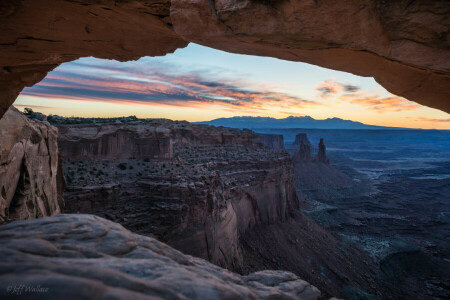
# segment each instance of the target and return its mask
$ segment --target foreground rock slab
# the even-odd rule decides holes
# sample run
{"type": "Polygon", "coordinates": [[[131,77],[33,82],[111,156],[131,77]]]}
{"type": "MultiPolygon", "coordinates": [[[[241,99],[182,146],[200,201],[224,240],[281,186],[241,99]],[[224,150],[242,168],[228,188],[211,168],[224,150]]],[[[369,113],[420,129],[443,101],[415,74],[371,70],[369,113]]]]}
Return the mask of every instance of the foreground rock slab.
{"type": "Polygon", "coordinates": [[[262,271],[243,276],[235,274],[200,259],[186,255],[152,238],[134,234],[118,224],[92,215],[62,214],[56,216],[27,221],[16,221],[0,227],[0,254],[2,258],[0,265],[0,299],[17,299],[18,286],[39,287],[39,291],[21,291],[21,296],[27,298],[52,299],[133,299],[299,299],[310,300],[320,298],[320,293],[318,289],[289,272],[281,271],[262,271]]]}

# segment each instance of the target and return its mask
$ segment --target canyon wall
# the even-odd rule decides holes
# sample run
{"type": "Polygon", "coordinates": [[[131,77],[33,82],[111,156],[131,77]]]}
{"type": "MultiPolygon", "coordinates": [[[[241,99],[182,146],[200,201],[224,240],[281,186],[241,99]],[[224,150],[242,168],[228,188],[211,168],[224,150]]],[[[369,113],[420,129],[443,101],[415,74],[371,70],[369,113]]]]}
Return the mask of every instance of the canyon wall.
{"type": "Polygon", "coordinates": [[[60,212],[64,204],[62,195],[64,186],[64,179],[58,156],[57,136],[58,132],[57,128],[45,122],[29,120],[15,108],[11,107],[0,121],[0,222],[29,219],[53,215],[60,212]]]}
{"type": "Polygon", "coordinates": [[[262,143],[270,149],[273,150],[280,151],[284,151],[285,149],[284,144],[284,140],[283,135],[273,134],[265,134],[259,133],[258,136],[262,143]]]}
{"type": "Polygon", "coordinates": [[[298,133],[295,138],[294,142],[289,146],[288,147],[289,150],[294,152],[294,153],[300,149],[302,143],[306,146],[310,148],[311,148],[311,144],[308,138],[306,133],[298,133]]]}
{"type": "MultiPolygon", "coordinates": [[[[69,179],[65,196],[68,212],[95,213],[119,222],[129,229],[142,234],[155,236],[185,253],[207,259],[215,264],[237,270],[242,268],[242,256],[239,239],[248,229],[257,224],[268,224],[284,220],[299,207],[294,187],[292,160],[286,152],[278,152],[269,150],[252,131],[191,124],[184,122],[173,122],[164,124],[166,134],[173,142],[173,159],[164,161],[152,159],[130,159],[129,153],[99,160],[97,148],[83,148],[94,152],[82,152],[83,156],[70,157],[64,147],[77,141],[75,128],[80,128],[80,136],[101,145],[104,135],[97,135],[98,125],[86,126],[59,127],[61,132],[66,128],[71,128],[72,136],[60,134],[59,143],[65,158],[65,170],[69,179]]],[[[153,132],[152,127],[160,128],[161,124],[151,123],[136,125],[102,125],[110,129],[109,135],[115,136],[118,132],[126,130],[133,132],[138,128],[142,131],[153,132]]],[[[134,144],[139,144],[142,135],[134,135],[134,144]]],[[[122,140],[127,143],[117,147],[130,146],[129,142],[122,140]]]]}
{"type": "Polygon", "coordinates": [[[159,126],[143,126],[139,125],[101,125],[79,126],[59,126],[59,146],[60,152],[65,160],[84,160],[126,158],[131,157],[145,159],[169,159],[173,157],[172,140],[167,129],[159,126]]]}
{"type": "Polygon", "coordinates": [[[62,63],[89,56],[123,61],[136,59],[140,57],[165,55],[192,42],[234,53],[267,56],[288,60],[305,62],[362,76],[370,76],[392,93],[431,107],[450,112],[450,54],[449,47],[450,7],[447,0],[403,0],[393,1],[371,0],[350,0],[346,1],[318,0],[262,1],[256,0],[152,0],[148,1],[126,0],[121,1],[107,0],[23,0],[0,2],[0,21],[2,25],[0,39],[0,117],[5,112],[25,86],[30,86],[42,80],[47,73],[62,63]]]}

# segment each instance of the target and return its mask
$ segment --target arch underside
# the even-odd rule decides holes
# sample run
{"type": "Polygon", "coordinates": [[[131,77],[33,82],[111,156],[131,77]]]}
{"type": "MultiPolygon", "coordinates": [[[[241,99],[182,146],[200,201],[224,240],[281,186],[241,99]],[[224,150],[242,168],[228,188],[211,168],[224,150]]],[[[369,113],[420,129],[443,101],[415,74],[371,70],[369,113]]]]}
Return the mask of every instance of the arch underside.
{"type": "Polygon", "coordinates": [[[450,112],[450,7],[447,0],[401,0],[397,1],[365,0],[334,1],[328,0],[290,0],[274,1],[252,0],[136,0],[24,0],[0,2],[0,21],[2,25],[0,39],[0,117],[7,110],[24,87],[31,86],[44,78],[47,73],[62,63],[88,56],[124,61],[137,59],[143,56],[161,56],[186,46],[191,42],[234,53],[275,57],[287,60],[305,62],[362,76],[370,76],[392,93],[424,105],[450,112]]]}

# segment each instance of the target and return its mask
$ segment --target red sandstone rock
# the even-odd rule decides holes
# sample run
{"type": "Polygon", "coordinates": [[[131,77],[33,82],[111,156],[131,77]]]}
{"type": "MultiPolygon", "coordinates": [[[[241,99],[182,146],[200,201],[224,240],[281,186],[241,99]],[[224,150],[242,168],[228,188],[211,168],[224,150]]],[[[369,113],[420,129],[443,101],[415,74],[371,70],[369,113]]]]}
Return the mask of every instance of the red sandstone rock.
{"type": "Polygon", "coordinates": [[[59,213],[63,205],[62,192],[64,179],[58,164],[57,129],[47,123],[29,120],[15,108],[11,107],[0,121],[0,221],[31,219],[45,216],[49,216],[59,213]]]}
{"type": "Polygon", "coordinates": [[[258,136],[262,143],[267,147],[272,150],[279,151],[284,151],[285,149],[284,144],[284,140],[283,135],[273,134],[263,134],[259,133],[258,136]]]}
{"type": "Polygon", "coordinates": [[[157,237],[185,253],[207,259],[216,264],[237,270],[241,270],[243,264],[239,238],[249,228],[258,224],[268,224],[284,220],[299,206],[294,188],[292,161],[287,153],[273,152],[264,147],[258,135],[251,131],[203,125],[193,125],[186,122],[159,121],[155,120],[134,124],[60,126],[59,145],[64,158],[72,163],[66,165],[66,174],[74,173],[65,195],[68,212],[95,213],[111,217],[136,232],[157,237]],[[150,161],[128,159],[134,155],[132,150],[145,141],[145,145],[160,144],[161,137],[153,136],[153,132],[164,132],[164,138],[170,138],[174,148],[170,148],[171,156],[180,159],[161,162],[152,160],[154,155],[153,146],[141,150],[139,159],[150,158],[150,161]],[[115,167],[120,161],[124,167],[120,174],[114,175],[119,169],[115,167]],[[104,156],[101,149],[112,149],[104,156]],[[99,169],[103,175],[92,177],[99,169]],[[119,138],[126,131],[129,138],[119,138]],[[83,180],[77,173],[83,172],[83,180]],[[143,165],[151,166],[150,170],[143,165]]]}
{"type": "Polygon", "coordinates": [[[2,25],[0,39],[0,117],[13,102],[23,87],[30,86],[43,79],[47,72],[64,62],[86,56],[122,60],[130,60],[145,56],[163,55],[193,42],[230,52],[275,57],[288,60],[306,62],[363,76],[372,76],[390,92],[425,105],[450,112],[450,58],[448,32],[450,25],[450,7],[447,0],[390,1],[374,0],[350,0],[344,1],[322,0],[261,1],[253,0],[156,0],[144,1],[82,0],[78,1],[42,0],[24,0],[20,1],[4,1],[0,3],[0,21],[2,25]]]}
{"type": "Polygon", "coordinates": [[[223,0],[214,1],[202,0],[172,0],[171,19],[174,25],[175,32],[189,41],[234,53],[276,57],[282,59],[307,62],[328,68],[340,70],[363,76],[371,76],[389,91],[413,101],[450,112],[450,56],[448,34],[450,26],[450,7],[447,0],[427,1],[385,1],[363,0],[332,1],[296,0],[291,1],[223,0]]]}
{"type": "Polygon", "coordinates": [[[131,125],[117,125],[112,125],[71,126],[60,126],[58,139],[60,152],[65,160],[98,160],[105,159],[126,158],[130,157],[144,159],[171,159],[173,155],[172,140],[170,136],[170,130],[164,127],[152,126],[145,126],[141,124],[131,125]]]}

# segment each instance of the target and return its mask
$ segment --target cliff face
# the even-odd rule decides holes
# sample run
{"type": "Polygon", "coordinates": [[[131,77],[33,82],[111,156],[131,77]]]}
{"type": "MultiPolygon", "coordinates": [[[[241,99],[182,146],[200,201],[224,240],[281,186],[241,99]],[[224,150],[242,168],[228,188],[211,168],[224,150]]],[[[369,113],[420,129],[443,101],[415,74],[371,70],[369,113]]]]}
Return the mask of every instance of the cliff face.
{"type": "MultiPolygon", "coordinates": [[[[155,159],[138,159],[127,156],[113,159],[94,159],[88,155],[85,159],[63,161],[67,184],[65,195],[67,212],[91,213],[117,222],[136,233],[154,237],[187,254],[206,259],[215,264],[243,274],[266,269],[289,269],[308,278],[328,296],[334,295],[345,296],[341,286],[348,285],[378,295],[382,295],[374,280],[376,275],[367,257],[358,249],[350,249],[333,236],[326,233],[300,212],[296,193],[292,160],[286,151],[271,151],[252,131],[168,121],[147,120],[139,124],[129,124],[131,129],[137,126],[167,128],[173,144],[173,158],[165,160],[155,159]],[[332,281],[323,281],[325,275],[332,281]]],[[[88,137],[86,126],[81,126],[83,138],[95,139],[95,135],[88,137]]],[[[113,125],[119,130],[124,130],[128,125],[113,125]]],[[[313,165],[330,166],[325,164],[309,162],[313,165]]],[[[74,127],[71,139],[76,140],[74,127]]]]}
{"type": "Polygon", "coordinates": [[[167,129],[162,127],[155,126],[147,127],[140,125],[93,125],[89,126],[59,126],[59,147],[61,154],[65,160],[76,160],[128,158],[128,157],[154,159],[169,159],[173,157],[172,140],[167,129]]]}
{"type": "Polygon", "coordinates": [[[43,218],[27,222],[19,221],[0,226],[0,254],[2,258],[0,265],[0,285],[7,287],[13,282],[20,282],[27,286],[41,288],[36,292],[32,293],[18,287],[13,290],[4,288],[0,290],[1,299],[17,298],[19,292],[23,295],[38,295],[40,299],[136,299],[140,300],[161,299],[183,300],[192,299],[286,299],[315,300],[320,298],[321,294],[317,288],[298,278],[295,274],[284,271],[262,271],[243,276],[222,269],[201,259],[188,256],[152,238],[131,233],[120,225],[92,215],[61,215],[48,218],[43,218]]]}
{"type": "Polygon", "coordinates": [[[62,192],[63,194],[64,181],[62,170],[58,165],[57,128],[46,123],[29,120],[16,109],[11,107],[0,121],[0,222],[12,220],[22,220],[54,215],[61,211],[63,203],[62,192]]]}
{"type": "Polygon", "coordinates": [[[285,150],[284,144],[284,140],[283,135],[273,134],[263,134],[259,133],[258,136],[262,143],[270,149],[272,150],[281,151],[285,150]]]}
{"type": "Polygon", "coordinates": [[[297,151],[300,147],[302,143],[310,147],[311,145],[306,133],[298,133],[295,138],[294,142],[289,146],[289,150],[290,149],[297,151]]]}
{"type": "Polygon", "coordinates": [[[1,1],[0,6],[0,21],[2,25],[0,37],[0,91],[0,117],[5,112],[25,86],[30,86],[43,79],[48,72],[64,62],[87,56],[121,60],[133,60],[143,56],[165,55],[192,42],[229,52],[254,55],[269,56],[292,61],[300,61],[364,76],[370,76],[392,93],[431,107],[449,111],[450,86],[449,45],[448,35],[450,7],[447,0],[407,0],[387,1],[375,0],[323,1],[301,0],[279,1],[235,0],[154,0],[144,1],[124,0],[120,1],[106,0],[23,0],[19,1],[1,1]]]}
{"type": "MultiPolygon", "coordinates": [[[[262,145],[257,136],[253,132],[199,125],[181,124],[174,122],[165,125],[173,142],[173,154],[175,158],[167,161],[153,160],[129,159],[128,154],[111,160],[96,161],[88,155],[86,160],[66,162],[64,166],[70,181],[65,195],[68,212],[95,213],[119,222],[129,229],[142,234],[155,236],[185,253],[210,260],[218,265],[237,270],[242,269],[242,256],[239,237],[255,224],[268,224],[284,220],[299,207],[294,187],[292,161],[287,153],[272,152],[262,145]]],[[[83,126],[81,136],[88,139],[87,132],[95,133],[83,126]]],[[[60,135],[60,145],[67,145],[66,139],[67,135],[60,135]]],[[[94,140],[104,138],[93,134],[89,139],[94,140]]],[[[117,131],[124,130],[124,126],[116,126],[117,131]]],[[[153,124],[146,124],[147,131],[153,124]]],[[[139,144],[139,137],[134,141],[139,144]]],[[[73,135],[70,140],[76,140],[73,135]]]]}

